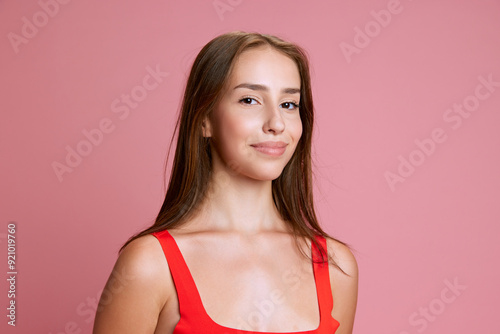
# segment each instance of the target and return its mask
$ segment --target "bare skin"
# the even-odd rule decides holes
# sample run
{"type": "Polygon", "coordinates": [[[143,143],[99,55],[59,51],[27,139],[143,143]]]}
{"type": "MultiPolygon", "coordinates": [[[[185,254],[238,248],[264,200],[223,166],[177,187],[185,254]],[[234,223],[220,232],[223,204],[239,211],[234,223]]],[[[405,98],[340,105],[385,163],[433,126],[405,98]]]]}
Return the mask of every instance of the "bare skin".
{"type": "MultiPolygon", "coordinates": [[[[244,243],[238,235],[229,236],[224,233],[200,233],[196,236],[185,233],[176,233],[172,231],[194,279],[208,315],[218,324],[226,327],[258,331],[290,332],[316,329],[319,323],[319,316],[313,275],[310,263],[302,259],[303,266],[296,265],[300,256],[286,234],[272,233],[260,238],[260,244],[250,240],[244,243]],[[275,289],[281,291],[283,303],[275,304],[275,311],[268,317],[264,317],[266,323],[260,328],[241,327],[243,323],[248,326],[253,324],[248,315],[257,308],[252,303],[269,299],[275,289]],[[269,249],[274,250],[273,256],[266,256],[269,249]]],[[[156,238],[148,235],[133,241],[120,256],[113,270],[126,273],[128,277],[133,277],[122,290],[112,296],[111,302],[103,306],[103,310],[96,315],[94,334],[118,332],[123,333],[171,333],[180,318],[177,295],[165,256],[156,238]]],[[[329,266],[334,307],[332,315],[341,324],[336,333],[341,334],[352,333],[357,291],[357,268],[354,258],[348,249],[333,240],[328,240],[328,250],[334,250],[337,261],[345,271],[352,274],[350,279],[333,266],[329,266]]]]}
{"type": "MultiPolygon", "coordinates": [[[[298,110],[294,109],[289,102],[298,102],[300,95],[284,88],[300,88],[300,77],[295,64],[291,59],[272,49],[265,47],[245,51],[236,62],[226,94],[214,114],[205,121],[204,135],[212,138],[214,178],[210,182],[210,194],[193,217],[178,228],[169,230],[176,241],[192,275],[207,313],[214,322],[224,327],[264,332],[291,332],[313,330],[319,326],[319,313],[317,295],[311,262],[299,253],[287,226],[278,213],[272,199],[271,181],[278,177],[293,153],[302,131],[298,110]],[[270,157],[256,151],[250,144],[266,140],[280,140],[289,144],[285,153],[279,157],[270,157]],[[259,310],[256,305],[278,295],[279,299],[274,299],[272,311],[257,319],[249,314],[259,310]],[[267,87],[266,91],[253,88],[233,88],[242,83],[255,83],[267,87]]],[[[120,255],[114,267],[114,272],[122,273],[126,278],[118,282],[111,276],[105,287],[106,297],[101,299],[94,326],[94,333],[171,334],[180,317],[177,295],[165,256],[157,239],[149,234],[131,242],[120,255]]],[[[350,249],[329,238],[328,251],[350,277],[345,275],[332,265],[329,268],[334,306],[332,316],[342,324],[335,334],[351,334],[356,308],[358,281],[358,270],[356,261],[350,249]]],[[[310,242],[300,245],[310,255],[310,242]]]]}

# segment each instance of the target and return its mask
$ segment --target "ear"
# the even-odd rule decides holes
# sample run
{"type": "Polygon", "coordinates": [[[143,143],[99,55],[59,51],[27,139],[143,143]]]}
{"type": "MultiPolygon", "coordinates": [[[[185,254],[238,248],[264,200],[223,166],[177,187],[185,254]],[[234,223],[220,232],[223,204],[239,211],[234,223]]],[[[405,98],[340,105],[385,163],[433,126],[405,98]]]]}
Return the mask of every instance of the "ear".
{"type": "Polygon", "coordinates": [[[208,116],[205,116],[205,117],[202,123],[203,137],[212,137],[212,130],[210,120],[208,116]]]}

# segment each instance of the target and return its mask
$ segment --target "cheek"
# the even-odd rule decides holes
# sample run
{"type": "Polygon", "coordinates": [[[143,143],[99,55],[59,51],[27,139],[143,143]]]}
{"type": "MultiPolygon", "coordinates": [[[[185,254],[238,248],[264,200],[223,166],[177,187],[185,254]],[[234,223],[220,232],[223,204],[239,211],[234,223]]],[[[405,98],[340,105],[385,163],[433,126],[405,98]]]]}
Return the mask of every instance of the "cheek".
{"type": "Polygon", "coordinates": [[[248,125],[240,118],[236,117],[233,115],[226,115],[221,118],[219,122],[217,131],[219,138],[223,139],[223,142],[226,143],[230,142],[232,140],[239,139],[243,138],[248,131],[247,129],[248,125]]]}
{"type": "Polygon", "coordinates": [[[229,115],[225,114],[217,123],[218,125],[215,131],[215,137],[221,150],[220,154],[227,155],[240,154],[245,153],[246,145],[250,144],[251,137],[254,132],[255,126],[252,121],[243,117],[236,117],[233,115],[229,115]]]}
{"type": "Polygon", "coordinates": [[[290,135],[294,138],[295,142],[298,142],[300,140],[303,130],[302,122],[301,121],[300,117],[299,117],[291,122],[290,121],[289,127],[290,131],[290,135]]]}

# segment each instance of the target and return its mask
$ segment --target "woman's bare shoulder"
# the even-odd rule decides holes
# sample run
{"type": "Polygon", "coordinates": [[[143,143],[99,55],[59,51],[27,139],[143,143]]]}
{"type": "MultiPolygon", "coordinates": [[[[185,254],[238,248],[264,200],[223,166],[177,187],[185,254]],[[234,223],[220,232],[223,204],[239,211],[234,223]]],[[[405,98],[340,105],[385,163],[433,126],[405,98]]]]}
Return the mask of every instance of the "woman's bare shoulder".
{"type": "Polygon", "coordinates": [[[330,265],[329,268],[331,287],[334,304],[332,315],[340,324],[337,334],[351,334],[353,330],[355,314],[356,313],[358,292],[358,266],[357,261],[353,253],[349,247],[334,239],[327,238],[327,245],[328,251],[336,263],[344,272],[343,272],[333,265],[330,265]]]}
{"type": "Polygon", "coordinates": [[[170,273],[169,267],[162,247],[158,239],[151,234],[148,234],[137,238],[130,242],[122,251],[119,256],[115,265],[116,269],[121,269],[127,272],[136,279],[136,284],[150,287],[156,291],[155,295],[159,302],[164,303],[171,293],[175,292],[175,288],[170,273]]]}
{"type": "Polygon", "coordinates": [[[358,276],[358,268],[357,261],[351,249],[346,245],[332,238],[326,238],[328,251],[337,264],[341,267],[344,272],[351,276],[358,276]]]}
{"type": "Polygon", "coordinates": [[[168,264],[166,261],[165,255],[161,246],[157,238],[151,234],[148,234],[137,238],[130,242],[122,251],[119,255],[117,262],[133,269],[139,275],[148,277],[150,274],[159,273],[157,272],[168,270],[168,264]]]}
{"type": "Polygon", "coordinates": [[[94,334],[100,333],[117,332],[126,333],[153,332],[157,324],[159,315],[169,298],[175,291],[166,259],[159,241],[152,235],[145,235],[131,241],[120,253],[101,295],[94,325],[94,334]]]}

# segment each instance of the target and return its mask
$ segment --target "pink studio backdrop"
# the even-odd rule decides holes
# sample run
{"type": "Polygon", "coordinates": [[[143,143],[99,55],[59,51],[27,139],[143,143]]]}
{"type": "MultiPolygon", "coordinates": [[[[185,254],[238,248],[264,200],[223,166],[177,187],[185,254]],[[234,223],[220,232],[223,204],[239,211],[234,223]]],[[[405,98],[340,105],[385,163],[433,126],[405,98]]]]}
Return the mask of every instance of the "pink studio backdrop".
{"type": "Polygon", "coordinates": [[[0,85],[1,212],[1,333],[91,333],[95,304],[115,261],[119,247],[132,234],[152,223],[163,200],[163,165],[189,66],[200,48],[212,38],[231,29],[275,34],[300,44],[309,52],[317,117],[314,136],[315,198],[320,221],[330,233],[354,247],[360,270],[359,299],[354,332],[383,334],[450,333],[500,334],[497,324],[500,293],[499,245],[500,133],[500,4],[499,0],[455,1],[394,0],[372,1],[258,1],[238,0],[174,1],[42,1],[0,2],[0,85]],[[16,223],[16,327],[7,324],[10,305],[7,262],[8,222],[16,223]]]}

